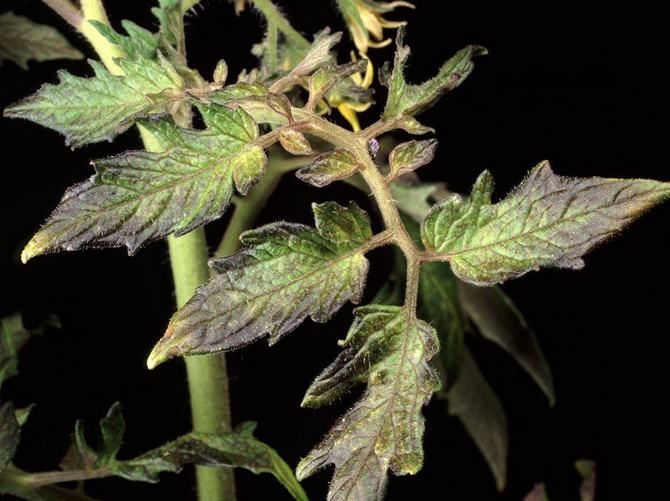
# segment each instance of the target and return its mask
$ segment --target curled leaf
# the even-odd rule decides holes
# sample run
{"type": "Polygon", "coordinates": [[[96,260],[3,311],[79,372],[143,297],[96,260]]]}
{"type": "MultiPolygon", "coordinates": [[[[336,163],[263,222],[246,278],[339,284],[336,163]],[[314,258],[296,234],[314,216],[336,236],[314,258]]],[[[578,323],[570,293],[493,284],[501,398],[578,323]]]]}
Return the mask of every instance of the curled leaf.
{"type": "Polygon", "coordinates": [[[395,147],[391,152],[389,156],[389,161],[390,171],[387,177],[387,181],[392,180],[404,174],[415,170],[431,162],[434,157],[437,144],[437,140],[432,139],[428,140],[420,141],[413,140],[401,144],[395,147]]]}
{"type": "Polygon", "coordinates": [[[421,469],[423,462],[423,441],[424,422],[421,409],[439,387],[439,380],[428,362],[438,352],[438,343],[435,331],[430,325],[418,319],[404,307],[372,305],[356,309],[357,318],[343,343],[344,350],[337,358],[311,385],[303,401],[304,406],[319,405],[339,396],[358,383],[366,381],[368,385],[364,395],[336,424],[323,440],[297,467],[297,478],[303,479],[329,464],[335,464],[335,472],[329,488],[328,501],[382,499],[389,469],[397,475],[414,474],[421,469]]]}
{"type": "Polygon", "coordinates": [[[341,149],[328,152],[318,156],[312,163],[300,169],[296,172],[296,176],[303,181],[318,187],[323,187],[335,181],[346,178],[354,174],[358,169],[358,164],[352,154],[347,151],[341,149]]]}
{"type": "Polygon", "coordinates": [[[487,54],[486,49],[480,46],[474,45],[467,46],[443,64],[436,76],[421,84],[417,85],[407,83],[404,74],[404,69],[411,51],[407,46],[403,45],[404,29],[400,28],[396,40],[396,52],[392,71],[387,67],[383,68],[380,77],[380,81],[389,88],[388,96],[383,118],[387,120],[401,117],[405,115],[412,116],[418,114],[431,106],[445,93],[455,89],[467,78],[474,68],[472,59],[477,56],[487,54]]]}

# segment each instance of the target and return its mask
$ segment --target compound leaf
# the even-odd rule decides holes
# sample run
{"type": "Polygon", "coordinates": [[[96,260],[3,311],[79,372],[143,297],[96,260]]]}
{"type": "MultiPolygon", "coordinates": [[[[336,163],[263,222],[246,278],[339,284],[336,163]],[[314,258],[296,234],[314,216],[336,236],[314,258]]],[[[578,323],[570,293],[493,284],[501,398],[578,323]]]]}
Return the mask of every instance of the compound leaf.
{"type": "Polygon", "coordinates": [[[343,343],[344,350],[337,358],[311,385],[303,401],[304,406],[320,405],[341,395],[358,382],[367,381],[368,385],[364,395],[337,423],[322,442],[297,467],[298,478],[302,479],[328,464],[335,464],[335,471],[328,495],[329,501],[382,499],[389,469],[396,475],[415,474],[421,469],[423,462],[423,441],[424,422],[421,409],[439,387],[439,379],[428,363],[439,349],[435,330],[428,324],[418,319],[404,306],[372,305],[355,309],[357,318],[343,343]]]}
{"type": "Polygon", "coordinates": [[[212,104],[201,111],[208,129],[202,131],[180,128],[170,119],[141,120],[142,126],[152,133],[165,149],[162,153],[133,151],[95,162],[97,174],[86,181],[70,188],[47,221],[27,245],[22,254],[23,262],[37,255],[63,250],[73,250],[88,247],[126,246],[132,255],[142,244],[174,233],[178,236],[221,216],[229,204],[235,187],[244,195],[262,175],[266,167],[265,152],[253,143],[259,133],[256,124],[242,109],[231,110],[212,104]]]}
{"type": "Polygon", "coordinates": [[[24,16],[16,15],[12,12],[0,13],[0,64],[4,60],[11,60],[23,69],[28,69],[28,60],[43,61],[58,59],[80,59],[84,57],[82,53],[71,45],[56,29],[50,26],[36,23],[24,16]]]}
{"type": "Polygon", "coordinates": [[[415,85],[405,82],[404,69],[410,54],[410,47],[403,45],[404,29],[400,28],[397,33],[396,48],[393,70],[389,71],[388,65],[383,68],[380,77],[380,81],[389,88],[388,98],[383,116],[385,120],[395,119],[405,115],[413,116],[432,106],[443,94],[452,90],[459,86],[472,71],[474,67],[472,59],[477,56],[486,54],[486,49],[480,46],[474,45],[467,46],[443,64],[436,76],[420,85],[415,85]]]}
{"type": "Polygon", "coordinates": [[[26,119],[63,134],[67,145],[78,147],[88,144],[112,139],[130,127],[138,117],[169,111],[184,95],[184,80],[164,57],[154,60],[139,57],[135,59],[116,59],[124,75],[114,75],[95,61],[89,61],[95,73],[95,77],[87,78],[77,77],[65,71],[59,71],[59,84],[45,84],[33,95],[5,109],[5,117],[26,119]]]}
{"type": "Polygon", "coordinates": [[[526,179],[503,200],[495,204],[491,203],[493,180],[488,170],[479,176],[468,199],[453,197],[435,205],[422,224],[422,240],[429,250],[449,261],[455,274],[465,281],[478,285],[490,285],[523,275],[529,271],[551,266],[562,268],[579,269],[584,266],[582,256],[595,246],[613,236],[651,207],[665,200],[670,194],[670,183],[641,179],[571,178],[554,175],[548,162],[542,162],[531,171],[526,179]]]}
{"type": "Polygon", "coordinates": [[[244,249],[233,256],[210,262],[218,275],[197,290],[194,297],[174,315],[164,336],[154,348],[147,363],[151,368],[173,356],[204,353],[239,348],[269,333],[269,343],[273,344],[309,316],[316,322],[325,322],[348,300],[356,304],[361,298],[368,269],[368,260],[364,257],[365,245],[372,235],[368,215],[352,202],[347,209],[335,203],[312,204],[317,228],[283,222],[275,223],[244,233],[241,238],[244,249]]]}

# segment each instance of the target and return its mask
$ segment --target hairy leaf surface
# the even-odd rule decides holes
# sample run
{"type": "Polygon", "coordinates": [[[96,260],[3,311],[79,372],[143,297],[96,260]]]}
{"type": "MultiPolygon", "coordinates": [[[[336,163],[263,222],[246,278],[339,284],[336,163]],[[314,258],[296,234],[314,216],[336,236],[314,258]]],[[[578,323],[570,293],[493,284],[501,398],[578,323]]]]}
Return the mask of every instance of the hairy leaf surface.
{"type": "Polygon", "coordinates": [[[120,76],[113,75],[98,62],[89,61],[95,73],[95,77],[87,78],[77,77],[65,71],[59,71],[59,84],[45,84],[33,95],[5,109],[5,116],[26,119],[63,134],[67,144],[74,148],[88,144],[112,139],[130,127],[138,117],[169,111],[174,103],[184,96],[184,80],[164,57],[154,60],[139,57],[136,59],[120,59],[116,61],[124,74],[120,76]]]}
{"type": "Polygon", "coordinates": [[[64,36],[51,26],[36,23],[24,16],[16,15],[12,12],[0,13],[0,64],[6,59],[14,62],[23,69],[27,69],[29,60],[44,61],[59,59],[80,59],[84,57],[82,53],[71,45],[64,36]]]}
{"type": "Polygon", "coordinates": [[[330,501],[382,499],[389,469],[397,475],[414,474],[421,469],[423,462],[423,441],[424,422],[421,409],[439,387],[439,380],[428,362],[439,350],[435,331],[430,325],[418,319],[404,307],[372,305],[356,309],[357,318],[342,345],[345,349],[337,358],[311,385],[303,401],[304,406],[319,405],[330,401],[344,393],[357,383],[367,381],[368,385],[365,394],[337,423],[322,442],[297,467],[298,478],[302,479],[328,464],[335,464],[335,471],[327,496],[330,501]]]}
{"type": "Polygon", "coordinates": [[[265,152],[253,143],[259,133],[256,124],[242,109],[231,110],[215,105],[201,109],[208,129],[202,131],[179,128],[171,119],[144,120],[140,122],[166,149],[161,153],[134,151],[94,162],[97,172],[92,178],[69,189],[53,213],[23,251],[22,258],[24,262],[37,255],[63,250],[72,250],[88,247],[126,246],[132,255],[143,243],[174,234],[178,236],[221,216],[229,204],[235,187],[244,195],[262,175],[266,167],[265,152]]]}
{"type": "Polygon", "coordinates": [[[487,170],[479,176],[468,199],[453,197],[437,204],[428,215],[422,224],[422,239],[428,249],[448,260],[457,276],[476,285],[489,285],[520,276],[541,267],[553,267],[579,269],[584,266],[582,256],[595,246],[614,235],[651,207],[665,200],[670,194],[670,183],[639,179],[633,180],[597,178],[574,179],[555,175],[547,162],[542,162],[530,172],[527,178],[502,201],[492,205],[493,178],[487,170]]]}
{"type": "Polygon", "coordinates": [[[389,88],[389,92],[386,107],[382,118],[387,120],[397,118],[403,115],[415,115],[430,107],[445,93],[455,89],[467,78],[474,68],[472,60],[476,56],[486,54],[486,49],[480,46],[474,45],[467,46],[443,64],[436,76],[421,84],[417,85],[410,84],[405,80],[404,69],[410,54],[410,47],[403,45],[404,29],[400,28],[397,35],[395,56],[393,70],[389,70],[388,65],[383,68],[380,77],[380,81],[389,88]]]}
{"type": "Polygon", "coordinates": [[[244,233],[241,238],[244,249],[231,257],[210,261],[218,275],[197,290],[194,297],[173,316],[164,336],[155,347],[147,363],[151,368],[173,356],[205,353],[238,348],[269,334],[270,345],[292,330],[309,316],[316,322],[326,322],[347,300],[357,304],[362,295],[369,262],[364,256],[365,245],[372,236],[368,215],[352,202],[347,209],[335,203],[312,204],[317,228],[283,222],[275,223],[244,233]]]}
{"type": "Polygon", "coordinates": [[[389,163],[390,171],[387,179],[393,179],[404,174],[415,170],[429,163],[433,160],[437,146],[437,140],[431,139],[420,141],[413,140],[397,145],[391,152],[389,156],[389,163]]]}
{"type": "Polygon", "coordinates": [[[310,164],[300,169],[296,172],[296,176],[303,181],[318,187],[323,187],[335,181],[346,178],[354,174],[358,169],[358,164],[352,154],[345,150],[334,150],[320,155],[310,164]]]}

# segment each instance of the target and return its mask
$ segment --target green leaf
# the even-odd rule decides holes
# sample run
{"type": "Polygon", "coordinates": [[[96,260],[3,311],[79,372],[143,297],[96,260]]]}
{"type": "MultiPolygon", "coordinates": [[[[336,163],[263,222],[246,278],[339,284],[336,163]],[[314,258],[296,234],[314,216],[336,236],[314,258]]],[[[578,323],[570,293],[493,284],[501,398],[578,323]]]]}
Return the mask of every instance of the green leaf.
{"type": "Polygon", "coordinates": [[[368,215],[352,202],[348,208],[331,202],[312,205],[317,228],[283,222],[275,223],[243,233],[241,239],[244,249],[231,257],[211,261],[212,266],[219,274],[197,290],[193,298],[174,315],[164,336],[154,348],[148,360],[150,369],[173,356],[207,353],[238,348],[269,334],[269,343],[273,344],[293,329],[309,316],[316,322],[326,322],[347,300],[357,304],[361,297],[368,269],[368,261],[364,256],[366,244],[372,236],[368,215]]]}
{"type": "Polygon", "coordinates": [[[343,65],[331,65],[318,69],[311,77],[309,81],[309,95],[308,108],[313,108],[331,91],[341,82],[356,73],[364,73],[368,63],[366,58],[343,65]]]}
{"type": "Polygon", "coordinates": [[[440,183],[422,183],[424,182],[406,180],[404,178],[395,180],[390,185],[391,192],[399,210],[417,222],[421,222],[425,217],[431,208],[430,200],[443,185],[440,183]]]}
{"type": "Polygon", "coordinates": [[[474,324],[482,336],[505,350],[523,367],[549,399],[550,405],[554,406],[555,400],[554,387],[550,369],[534,333],[529,327],[521,314],[504,292],[497,287],[477,287],[458,281],[460,301],[465,314],[474,324]]]}
{"type": "Polygon", "coordinates": [[[429,140],[419,141],[413,140],[400,144],[393,149],[389,156],[389,163],[390,171],[387,177],[388,181],[394,179],[404,174],[415,170],[431,162],[434,157],[437,144],[437,140],[431,139],[429,140]]]}
{"type": "Polygon", "coordinates": [[[458,417],[484,457],[494,477],[499,491],[504,488],[506,481],[508,446],[508,439],[507,420],[503,407],[492,389],[484,378],[467,348],[462,353],[461,362],[457,378],[448,391],[447,396],[450,414],[458,417]]]}
{"type": "Polygon", "coordinates": [[[448,384],[457,377],[462,360],[464,345],[464,330],[463,321],[459,299],[457,280],[446,263],[433,262],[435,263],[424,263],[421,268],[419,295],[419,312],[422,317],[431,319],[431,324],[436,330],[440,339],[440,356],[444,366],[448,384]]]}
{"type": "Polygon", "coordinates": [[[0,13],[0,64],[5,60],[11,60],[23,69],[28,69],[28,60],[43,61],[58,59],[80,59],[84,57],[82,53],[71,45],[56,29],[50,26],[36,23],[25,17],[16,15],[12,12],[0,13]]]}
{"type": "Polygon", "coordinates": [[[152,482],[157,482],[159,472],[180,472],[185,464],[191,463],[212,467],[242,467],[257,474],[270,473],[284,486],[294,499],[301,501],[307,501],[308,497],[296,479],[291,469],[281,458],[275,450],[253,437],[254,423],[244,423],[235,432],[221,435],[191,433],[131,460],[117,462],[113,467],[114,474],[130,480],[152,482]]]}
{"type": "Polygon", "coordinates": [[[327,64],[332,61],[331,50],[341,39],[343,33],[339,32],[331,34],[329,27],[314,35],[314,40],[311,47],[299,63],[289,72],[288,77],[293,78],[309,75],[322,66],[327,64]]]}
{"type": "Polygon", "coordinates": [[[128,20],[122,20],[121,24],[127,36],[122,35],[106,24],[95,20],[89,21],[96,29],[96,30],[111,43],[121,48],[125,53],[127,58],[132,60],[145,59],[154,59],[160,46],[160,39],[158,35],[151,32],[128,20]]]}
{"type": "Polygon", "coordinates": [[[178,101],[184,97],[184,80],[164,57],[160,57],[157,61],[141,58],[135,60],[125,59],[115,60],[125,75],[119,76],[113,75],[95,61],[89,61],[95,73],[95,77],[89,78],[76,77],[65,71],[58,72],[60,84],[44,84],[37,93],[5,109],[4,115],[11,118],[24,118],[63,134],[67,144],[75,148],[88,144],[112,139],[130,127],[139,117],[170,111],[178,101]]]}
{"type": "Polygon", "coordinates": [[[325,438],[297,467],[298,479],[304,479],[328,464],[335,464],[335,472],[329,488],[328,501],[382,499],[389,469],[396,475],[415,474],[421,469],[423,462],[423,450],[422,446],[424,423],[421,408],[439,387],[439,380],[428,362],[439,350],[435,331],[430,325],[418,319],[406,307],[373,305],[356,309],[357,318],[342,345],[345,349],[337,358],[311,385],[303,401],[304,406],[320,405],[340,396],[357,383],[367,381],[368,385],[364,395],[337,423],[325,438]]]}
{"type": "Polygon", "coordinates": [[[58,326],[59,322],[55,317],[51,317],[39,325],[35,328],[29,330],[24,327],[23,320],[21,313],[15,313],[6,317],[0,319],[0,387],[6,379],[18,374],[18,352],[33,336],[42,334],[46,326],[58,326]]]}
{"type": "Polygon", "coordinates": [[[300,169],[296,172],[296,176],[303,181],[318,187],[323,187],[335,181],[346,178],[352,175],[357,171],[359,167],[353,155],[349,151],[338,149],[321,154],[310,164],[300,169]]]}
{"type": "Polygon", "coordinates": [[[243,423],[234,432],[219,434],[191,433],[132,459],[126,460],[117,460],[117,455],[122,443],[125,427],[120,405],[117,401],[110,409],[107,414],[100,422],[101,445],[94,450],[86,443],[83,433],[83,421],[78,421],[75,427],[73,445],[61,466],[67,469],[76,469],[90,471],[95,479],[95,472],[104,472],[104,476],[115,475],[129,480],[155,483],[159,481],[159,474],[163,472],[179,473],[187,463],[211,467],[241,467],[256,473],[271,473],[281,482],[296,500],[304,501],[308,499],[290,468],[273,449],[256,439],[253,435],[256,423],[243,423]]]}
{"type": "Polygon", "coordinates": [[[478,177],[469,199],[453,197],[435,205],[422,224],[422,239],[428,250],[449,261],[455,274],[465,281],[478,285],[489,285],[520,276],[532,270],[550,266],[562,268],[579,269],[584,266],[582,256],[595,246],[613,236],[651,207],[665,200],[670,194],[670,183],[639,179],[633,180],[597,178],[574,179],[555,175],[547,162],[542,162],[530,172],[527,178],[503,200],[495,204],[490,203],[494,183],[488,170],[478,177]]]}
{"type": "Polygon", "coordinates": [[[23,262],[37,255],[64,250],[73,250],[89,247],[113,247],[125,245],[131,255],[143,244],[173,234],[180,236],[205,223],[220,217],[230,203],[234,185],[241,194],[246,194],[252,185],[259,180],[266,168],[265,152],[253,143],[259,134],[257,126],[242,109],[231,110],[214,104],[201,110],[208,129],[202,131],[178,128],[170,119],[144,120],[140,122],[166,149],[161,153],[133,151],[95,162],[97,174],[88,180],[70,188],[47,221],[27,245],[22,254],[23,262]]]}
{"type": "Polygon", "coordinates": [[[0,474],[4,471],[10,463],[18,446],[20,439],[20,426],[17,421],[13,404],[10,402],[3,404],[0,408],[0,474]]]}
{"type": "Polygon", "coordinates": [[[472,59],[477,56],[487,54],[486,49],[480,46],[474,45],[467,46],[443,64],[436,76],[419,85],[410,84],[405,81],[404,70],[411,49],[403,44],[404,29],[400,28],[397,33],[396,44],[396,50],[393,71],[389,72],[388,66],[383,67],[380,76],[380,81],[389,88],[389,92],[386,106],[383,116],[385,120],[395,119],[405,115],[413,116],[432,106],[444,93],[451,91],[458,87],[472,71],[474,67],[472,59]]]}

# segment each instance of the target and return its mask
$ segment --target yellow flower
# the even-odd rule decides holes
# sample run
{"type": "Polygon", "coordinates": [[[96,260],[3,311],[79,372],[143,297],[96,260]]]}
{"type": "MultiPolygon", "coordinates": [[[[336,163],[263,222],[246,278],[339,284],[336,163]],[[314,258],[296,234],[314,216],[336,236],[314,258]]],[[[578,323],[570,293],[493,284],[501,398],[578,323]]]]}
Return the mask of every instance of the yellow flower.
{"type": "Polygon", "coordinates": [[[397,28],[406,24],[406,21],[392,21],[386,20],[382,16],[398,7],[416,8],[413,4],[406,1],[399,0],[388,2],[369,0],[340,0],[340,6],[356,46],[361,53],[367,53],[368,47],[381,48],[391,43],[391,39],[383,37],[383,28],[397,28]]]}
{"type": "MultiPolygon", "coordinates": [[[[366,103],[362,103],[351,100],[335,94],[329,97],[329,104],[337,108],[340,113],[349,123],[354,131],[357,132],[361,130],[361,128],[356,114],[365,111],[373,104],[370,102],[366,103]]],[[[351,79],[355,85],[366,89],[370,87],[374,78],[374,69],[372,63],[366,55],[361,53],[361,57],[367,61],[367,65],[365,75],[358,73],[351,75],[351,79]]],[[[352,51],[351,55],[352,61],[356,61],[356,56],[352,51]]]]}

